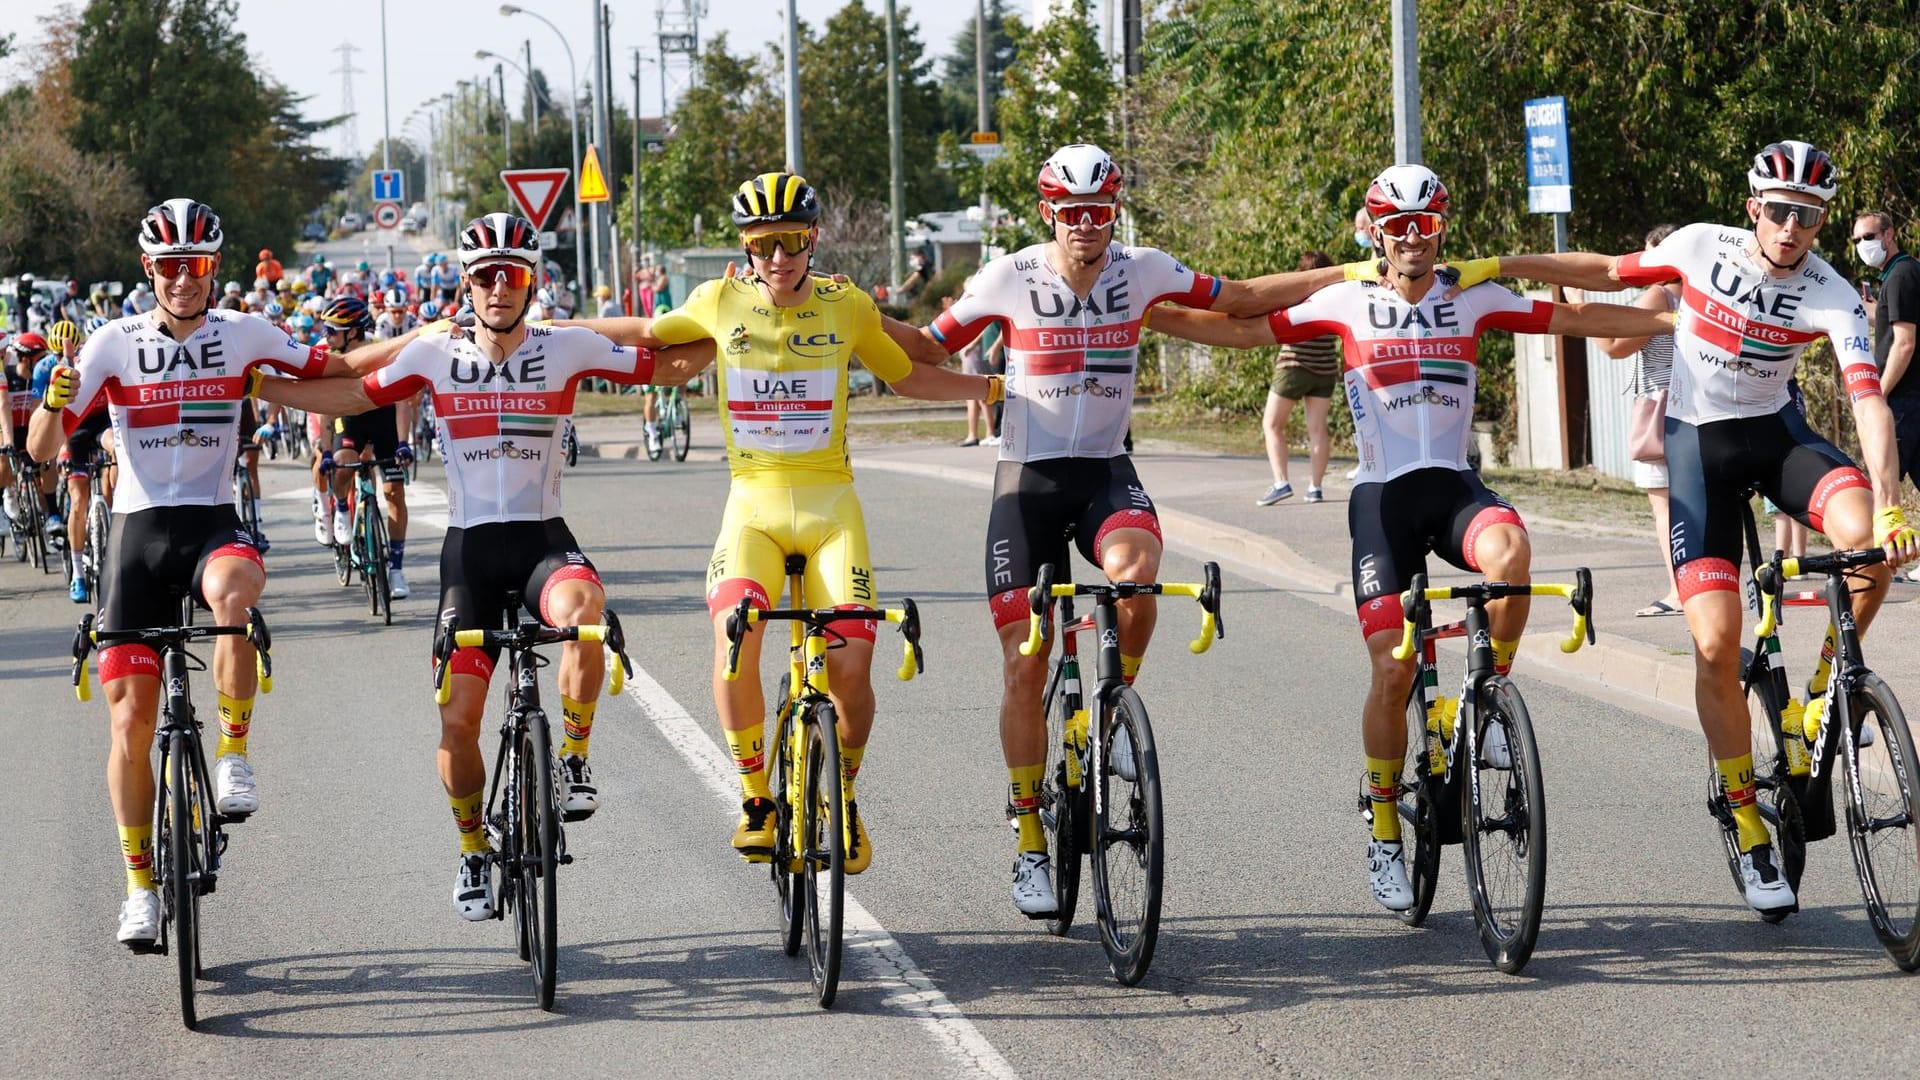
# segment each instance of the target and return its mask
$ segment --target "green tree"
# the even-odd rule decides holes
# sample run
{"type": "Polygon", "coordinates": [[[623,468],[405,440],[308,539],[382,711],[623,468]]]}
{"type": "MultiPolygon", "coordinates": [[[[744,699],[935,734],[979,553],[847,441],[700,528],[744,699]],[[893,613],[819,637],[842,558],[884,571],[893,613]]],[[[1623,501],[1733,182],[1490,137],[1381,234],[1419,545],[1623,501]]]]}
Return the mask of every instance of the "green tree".
{"type": "Polygon", "coordinates": [[[739,57],[729,52],[724,33],[708,41],[699,59],[699,78],[678,101],[669,118],[672,131],[663,151],[647,155],[642,162],[649,243],[668,248],[694,244],[696,215],[706,243],[731,244],[728,203],[739,183],[760,172],[780,169],[784,157],[783,108],[765,74],[780,68],[768,58],[739,57]]]}
{"type": "MultiPolygon", "coordinates": [[[[887,101],[886,26],[884,16],[853,0],[827,20],[822,35],[802,37],[799,55],[804,173],[825,193],[837,199],[890,205],[891,177],[887,101]]],[[[938,166],[937,141],[943,114],[938,86],[929,77],[933,62],[926,58],[916,25],[902,17],[898,37],[906,211],[909,215],[952,207],[956,194],[951,178],[938,166]]]]}
{"type": "Polygon", "coordinates": [[[1000,104],[998,121],[1004,153],[987,167],[987,185],[994,202],[1016,216],[1010,229],[996,230],[995,243],[1012,248],[1046,235],[1033,209],[1036,202],[1034,179],[1041,165],[1057,146],[1073,143],[1094,143],[1118,155],[1113,120],[1119,93],[1084,3],[1064,6],[1037,29],[1029,30],[1012,17],[1003,23],[1016,44],[1016,59],[1005,71],[1005,95],[1000,104]]]}
{"type": "MultiPolygon", "coordinates": [[[[976,67],[977,20],[971,20],[953,38],[948,55],[941,61],[940,91],[943,111],[943,130],[972,133],[978,124],[976,67]]],[[[1004,74],[1015,58],[1014,42],[1007,25],[1006,0],[991,0],[986,4],[985,21],[988,36],[986,93],[988,101],[989,131],[996,121],[999,101],[1004,92],[1004,74]]]]}

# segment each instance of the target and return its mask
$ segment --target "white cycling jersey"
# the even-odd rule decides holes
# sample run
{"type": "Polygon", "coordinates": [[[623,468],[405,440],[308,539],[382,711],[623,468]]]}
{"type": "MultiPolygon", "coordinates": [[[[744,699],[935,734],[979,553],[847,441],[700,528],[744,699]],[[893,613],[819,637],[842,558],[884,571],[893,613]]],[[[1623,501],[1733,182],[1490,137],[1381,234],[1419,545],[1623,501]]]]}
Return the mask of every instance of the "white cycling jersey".
{"type": "Polygon", "coordinates": [[[1827,262],[1810,252],[1799,270],[1787,278],[1774,278],[1754,255],[1754,234],[1748,230],[1704,223],[1679,228],[1652,250],[1616,259],[1616,276],[1624,283],[1642,286],[1680,280],[1682,296],[1666,414],[1692,424],[1777,413],[1789,403],[1787,382],[1806,347],[1823,335],[1830,340],[1853,400],[1881,394],[1866,314],[1854,290],[1827,262]]]}
{"type": "Polygon", "coordinates": [[[1392,288],[1377,282],[1342,282],[1317,291],[1300,304],[1271,313],[1267,319],[1278,343],[1300,342],[1328,333],[1339,334],[1343,343],[1345,392],[1353,417],[1359,461],[1356,483],[1382,482],[1419,468],[1440,467],[1464,471],[1477,385],[1477,344],[1482,332],[1493,329],[1522,333],[1546,333],[1553,309],[1552,303],[1528,300],[1494,283],[1481,283],[1448,300],[1444,283],[1436,281],[1419,301],[1410,303],[1392,288]]]}
{"type": "Polygon", "coordinates": [[[1002,323],[1007,361],[1000,460],[1029,461],[1070,457],[1108,458],[1123,455],[1134,395],[1140,330],[1149,307],[1163,300],[1194,308],[1209,308],[1220,289],[1219,279],[1192,271],[1161,250],[1112,244],[1107,262],[1086,298],[1079,297],[1045,260],[1048,244],[1038,244],[989,262],[967,282],[963,295],[931,325],[933,334],[951,354],[975,341],[992,321],[1002,323]]]}
{"type": "Polygon", "coordinates": [[[646,383],[653,377],[652,351],[618,346],[592,330],[575,327],[528,326],[526,338],[512,354],[496,364],[471,336],[429,332],[408,343],[390,364],[365,376],[363,385],[375,405],[392,405],[430,389],[438,440],[446,466],[449,526],[462,528],[492,522],[544,520],[561,517],[562,421],[573,413],[576,384],[583,378],[597,377],[628,384],[646,383]]]}
{"type": "Polygon", "coordinates": [[[183,341],[176,342],[147,314],[116,319],[89,337],[77,358],[77,385],[73,401],[61,412],[64,429],[69,433],[104,402],[110,409],[120,476],[111,508],[122,515],[158,506],[217,505],[231,499],[229,488],[243,435],[238,430],[248,371],[259,364],[297,378],[319,377],[329,362],[326,348],[300,344],[262,317],[234,311],[211,310],[201,326],[183,341]]]}

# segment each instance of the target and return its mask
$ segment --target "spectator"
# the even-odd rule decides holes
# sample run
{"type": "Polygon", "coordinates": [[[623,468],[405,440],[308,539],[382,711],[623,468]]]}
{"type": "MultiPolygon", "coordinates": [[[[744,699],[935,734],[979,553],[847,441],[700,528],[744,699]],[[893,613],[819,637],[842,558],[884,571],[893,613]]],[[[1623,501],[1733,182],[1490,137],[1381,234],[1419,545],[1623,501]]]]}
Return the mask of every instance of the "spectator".
{"type": "MultiPolygon", "coordinates": [[[[1291,497],[1287,427],[1295,405],[1304,402],[1310,452],[1311,481],[1304,501],[1315,504],[1324,500],[1323,483],[1330,450],[1328,419],[1333,389],[1339,378],[1342,360],[1340,337],[1330,334],[1297,344],[1282,346],[1275,364],[1263,417],[1264,441],[1273,479],[1272,488],[1255,503],[1268,507],[1291,497]]],[[[1314,249],[1301,257],[1297,269],[1305,271],[1334,265],[1328,254],[1314,249]]]]}
{"type": "MultiPolygon", "coordinates": [[[[1875,358],[1881,370],[1882,388],[1895,419],[1900,475],[1912,481],[1920,467],[1920,375],[1912,371],[1916,348],[1916,324],[1920,322],[1920,262],[1902,250],[1890,215],[1882,211],[1868,211],[1856,218],[1852,233],[1856,253],[1865,265],[1881,273],[1872,315],[1875,358]]],[[[1909,583],[1920,582],[1911,568],[1896,578],[1909,583]]]]}
{"type": "Polygon", "coordinates": [[[1364,206],[1356,212],[1354,220],[1354,240],[1362,252],[1362,256],[1372,252],[1373,247],[1371,235],[1371,218],[1364,206]]]}
{"type": "Polygon", "coordinates": [[[277,287],[284,274],[283,265],[273,257],[273,252],[269,249],[261,249],[259,253],[259,260],[255,268],[255,278],[266,278],[269,287],[277,287]]]}
{"type": "MultiPolygon", "coordinates": [[[[1663,462],[1634,461],[1633,483],[1647,492],[1653,513],[1656,538],[1666,570],[1666,595],[1635,612],[1638,617],[1655,617],[1681,614],[1681,605],[1672,569],[1669,541],[1670,515],[1667,467],[1663,462]]],[[[1660,397],[1664,421],[1664,400],[1674,359],[1674,339],[1670,333],[1644,338],[1597,338],[1592,340],[1608,355],[1617,358],[1635,356],[1634,392],[1638,398],[1660,397]]],[[[1636,301],[1634,306],[1655,311],[1676,311],[1679,302],[1678,283],[1650,286],[1636,301]]],[[[1644,247],[1650,251],[1675,230],[1675,226],[1662,223],[1645,236],[1644,247]]]]}
{"type": "Polygon", "coordinates": [[[620,305],[613,297],[612,289],[607,285],[603,284],[595,287],[594,294],[599,302],[597,312],[598,318],[608,318],[619,317],[625,314],[620,305]]]}
{"type": "MultiPolygon", "coordinates": [[[[984,441],[989,445],[999,445],[997,420],[990,407],[979,401],[969,399],[966,403],[966,425],[965,436],[959,445],[965,447],[979,445],[984,441]],[[975,433],[984,430],[984,435],[975,433]]],[[[988,351],[983,338],[977,338],[959,353],[965,374],[986,375],[991,373],[988,351]]],[[[941,298],[942,310],[950,308],[956,297],[948,296],[941,298]]]]}

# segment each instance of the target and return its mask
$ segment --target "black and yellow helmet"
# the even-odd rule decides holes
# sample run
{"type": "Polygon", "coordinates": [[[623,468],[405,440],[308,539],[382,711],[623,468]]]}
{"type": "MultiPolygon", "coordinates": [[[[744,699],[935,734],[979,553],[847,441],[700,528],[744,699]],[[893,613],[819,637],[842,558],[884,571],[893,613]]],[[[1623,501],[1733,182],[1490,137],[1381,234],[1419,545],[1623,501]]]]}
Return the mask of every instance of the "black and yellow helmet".
{"type": "Polygon", "coordinates": [[[785,172],[772,172],[762,174],[740,185],[732,201],[732,219],[737,228],[769,223],[789,223],[810,227],[816,223],[819,215],[819,203],[814,189],[800,176],[785,172]]]}

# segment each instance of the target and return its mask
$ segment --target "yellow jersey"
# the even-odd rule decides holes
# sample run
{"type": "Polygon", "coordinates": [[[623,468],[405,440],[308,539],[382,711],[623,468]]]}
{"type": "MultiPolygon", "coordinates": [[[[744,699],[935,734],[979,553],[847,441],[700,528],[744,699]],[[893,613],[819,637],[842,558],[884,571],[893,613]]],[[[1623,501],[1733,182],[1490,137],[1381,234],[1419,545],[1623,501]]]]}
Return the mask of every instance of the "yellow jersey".
{"type": "Polygon", "coordinates": [[[911,372],[910,358],[885,334],[876,303],[860,289],[817,275],[810,278],[811,292],[803,304],[782,308],[766,300],[755,280],[744,278],[719,278],[698,285],[683,306],[653,320],[652,334],[671,345],[711,338],[715,343],[720,417],[725,427],[730,470],[735,481],[785,485],[849,483],[852,477],[845,433],[849,364],[856,355],[876,376],[891,383],[911,372]]]}

